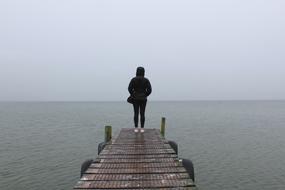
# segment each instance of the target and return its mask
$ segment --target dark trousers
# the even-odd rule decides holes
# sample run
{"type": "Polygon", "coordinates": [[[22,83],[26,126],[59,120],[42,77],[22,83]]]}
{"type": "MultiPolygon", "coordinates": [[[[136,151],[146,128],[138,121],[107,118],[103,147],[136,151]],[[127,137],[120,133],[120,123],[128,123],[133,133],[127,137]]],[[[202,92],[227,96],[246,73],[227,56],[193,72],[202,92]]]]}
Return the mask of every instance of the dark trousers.
{"type": "Polygon", "coordinates": [[[140,116],[141,128],[144,128],[145,118],[145,111],[147,100],[135,100],[133,104],[134,110],[134,122],[136,129],[138,126],[138,118],[140,112],[140,116]]]}

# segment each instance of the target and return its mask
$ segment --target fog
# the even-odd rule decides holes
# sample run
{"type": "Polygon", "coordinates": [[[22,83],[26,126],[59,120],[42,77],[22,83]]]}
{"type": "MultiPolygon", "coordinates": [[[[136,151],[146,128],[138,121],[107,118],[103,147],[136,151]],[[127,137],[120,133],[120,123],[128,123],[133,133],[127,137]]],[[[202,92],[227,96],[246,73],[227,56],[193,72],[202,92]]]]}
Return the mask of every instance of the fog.
{"type": "Polygon", "coordinates": [[[0,101],[117,101],[126,100],[128,94],[127,89],[130,79],[135,75],[136,67],[143,66],[146,71],[146,76],[151,82],[153,90],[149,100],[236,100],[285,99],[285,1],[279,0],[195,0],[191,1],[149,0],[112,0],[108,1],[90,0],[50,0],[46,1],[30,0],[0,1],[0,101]]]}

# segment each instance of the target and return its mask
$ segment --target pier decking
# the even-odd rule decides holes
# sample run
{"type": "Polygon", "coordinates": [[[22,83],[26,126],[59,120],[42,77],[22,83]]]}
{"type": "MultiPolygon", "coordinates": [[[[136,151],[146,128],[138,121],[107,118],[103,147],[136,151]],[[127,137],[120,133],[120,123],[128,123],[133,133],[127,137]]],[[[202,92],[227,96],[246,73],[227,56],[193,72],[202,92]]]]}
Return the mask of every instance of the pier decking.
{"type": "Polygon", "coordinates": [[[109,141],[96,159],[89,167],[75,186],[74,189],[91,189],[95,190],[120,189],[162,189],[167,190],[171,189],[188,190],[195,190],[195,184],[189,176],[186,170],[182,165],[174,151],[169,144],[161,135],[159,130],[155,129],[145,129],[145,133],[134,133],[133,129],[125,129],[127,128],[121,130],[117,138],[113,141],[109,141]]]}

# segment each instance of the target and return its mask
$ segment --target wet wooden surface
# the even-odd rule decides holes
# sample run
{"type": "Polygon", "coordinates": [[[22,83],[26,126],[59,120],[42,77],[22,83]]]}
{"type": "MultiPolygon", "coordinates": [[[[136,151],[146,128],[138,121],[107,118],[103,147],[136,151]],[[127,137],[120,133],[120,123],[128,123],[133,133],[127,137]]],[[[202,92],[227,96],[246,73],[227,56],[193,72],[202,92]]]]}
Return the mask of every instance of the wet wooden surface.
{"type": "Polygon", "coordinates": [[[131,129],[122,129],[117,138],[109,143],[89,167],[75,186],[74,189],[91,189],[95,190],[120,189],[149,189],[163,189],[168,190],[173,189],[186,190],[195,190],[195,185],[182,165],[174,151],[168,143],[168,141],[161,137],[159,129],[145,129],[145,133],[134,133],[133,128],[131,129]]]}

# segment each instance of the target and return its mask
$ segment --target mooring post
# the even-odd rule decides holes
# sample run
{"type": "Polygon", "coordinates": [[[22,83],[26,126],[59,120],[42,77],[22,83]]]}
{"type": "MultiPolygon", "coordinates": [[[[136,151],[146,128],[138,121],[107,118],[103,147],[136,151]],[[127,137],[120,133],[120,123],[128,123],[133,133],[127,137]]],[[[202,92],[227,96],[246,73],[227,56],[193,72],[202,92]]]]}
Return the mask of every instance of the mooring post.
{"type": "Polygon", "coordinates": [[[162,117],[161,122],[161,131],[160,131],[162,136],[165,137],[165,127],[166,121],[165,117],[162,117]]]}
{"type": "Polygon", "coordinates": [[[111,140],[112,136],[112,127],[110,126],[105,126],[105,143],[109,142],[111,140]]]}

